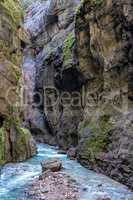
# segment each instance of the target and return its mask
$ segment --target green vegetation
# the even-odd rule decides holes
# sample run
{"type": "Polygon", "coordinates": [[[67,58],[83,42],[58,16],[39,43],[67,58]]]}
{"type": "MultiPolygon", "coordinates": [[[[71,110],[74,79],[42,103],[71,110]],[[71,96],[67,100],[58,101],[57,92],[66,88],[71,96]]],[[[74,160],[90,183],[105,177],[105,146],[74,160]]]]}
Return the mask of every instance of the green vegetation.
{"type": "Polygon", "coordinates": [[[20,117],[19,116],[19,108],[15,106],[10,106],[9,104],[8,111],[8,115],[6,117],[6,121],[4,122],[4,126],[6,129],[10,129],[10,127],[20,127],[21,121],[20,117]]]}
{"type": "Polygon", "coordinates": [[[8,42],[3,40],[0,40],[0,49],[2,52],[2,54],[8,58],[10,58],[10,50],[8,42]]]}
{"type": "Polygon", "coordinates": [[[96,4],[94,5],[100,6],[101,6],[101,5],[103,2],[103,0],[94,0],[92,1],[96,4]]]}
{"type": "Polygon", "coordinates": [[[86,141],[86,147],[87,147],[85,152],[83,156],[87,158],[89,160],[94,161],[97,157],[98,153],[103,152],[101,151],[106,151],[106,149],[108,142],[110,134],[111,128],[111,123],[109,121],[109,116],[105,115],[106,116],[99,117],[101,118],[97,121],[88,122],[87,120],[83,122],[83,123],[80,128],[80,134],[82,134],[83,130],[86,128],[88,128],[92,130],[93,135],[87,140],[86,141]]]}
{"type": "MultiPolygon", "coordinates": [[[[0,164],[3,164],[9,161],[10,160],[5,160],[7,159],[6,157],[6,143],[9,143],[7,135],[10,130],[11,130],[11,128],[14,133],[14,137],[15,135],[14,141],[12,141],[13,148],[12,149],[12,161],[19,161],[23,160],[27,157],[27,153],[29,153],[30,156],[30,152],[28,151],[29,145],[29,143],[31,135],[28,129],[23,128],[21,127],[21,123],[19,117],[11,115],[9,119],[9,115],[7,118],[8,118],[5,122],[2,128],[0,128],[0,164]],[[6,133],[7,131],[7,134],[6,133]]],[[[9,152],[7,152],[7,153],[11,153],[9,152]]],[[[10,143],[9,145],[11,145],[10,143]]]]}
{"type": "Polygon", "coordinates": [[[21,76],[21,71],[19,67],[15,65],[12,65],[13,72],[13,76],[14,75],[17,82],[20,80],[21,76]]]}
{"type": "Polygon", "coordinates": [[[89,5],[90,3],[90,8],[92,6],[98,8],[103,4],[104,0],[81,0],[81,1],[80,5],[76,8],[76,15],[78,16],[82,14],[82,10],[81,12],[82,7],[88,3],[89,5]]]}
{"type": "MultiPolygon", "coordinates": [[[[24,31],[21,26],[21,20],[23,12],[22,11],[19,4],[19,0],[4,0],[0,1],[0,10],[2,13],[2,17],[0,21],[1,26],[3,35],[2,36],[0,41],[1,57],[1,63],[5,68],[6,76],[8,76],[2,79],[6,78],[10,80],[11,84],[13,83],[16,87],[17,89],[18,81],[21,76],[21,69],[19,66],[22,61],[22,53],[20,40],[22,40],[25,35],[23,36],[24,31]],[[5,31],[6,32],[8,33],[4,35],[5,31]]],[[[0,165],[10,161],[18,161],[27,158],[27,154],[28,152],[30,156],[29,148],[30,149],[29,141],[31,136],[29,131],[28,130],[21,127],[20,111],[18,107],[8,106],[8,102],[5,103],[6,108],[4,112],[4,122],[2,123],[2,127],[0,127],[0,165]],[[13,137],[10,138],[10,135],[13,131],[13,137]]],[[[18,101],[17,100],[17,94],[16,97],[12,98],[13,104],[18,101]]]]}
{"type": "MultiPolygon", "coordinates": [[[[0,2],[0,6],[2,7],[2,11],[4,11],[5,17],[5,18],[7,21],[7,30],[9,29],[8,26],[8,22],[10,26],[10,32],[11,30],[12,34],[10,34],[10,38],[7,37],[7,40],[1,39],[0,42],[1,56],[1,60],[3,57],[3,61],[7,60],[10,63],[6,63],[10,68],[8,75],[16,79],[17,82],[19,80],[21,75],[20,68],[19,66],[22,61],[22,53],[20,49],[19,41],[17,39],[17,32],[16,32],[21,22],[22,14],[23,14],[21,9],[17,0],[16,1],[12,0],[2,0],[4,1],[0,2]],[[15,49],[16,47],[16,43],[18,46],[17,50],[15,49]],[[13,53],[14,49],[17,52],[13,53]],[[16,34],[16,38],[15,36],[16,34]]],[[[4,24],[4,17],[1,23],[4,24]]],[[[5,29],[6,31],[6,28],[5,29]]]]}
{"type": "Polygon", "coordinates": [[[74,33],[69,33],[69,34],[66,39],[64,43],[63,53],[65,65],[66,65],[72,62],[72,49],[74,45],[75,40],[75,36],[74,33]]]}
{"type": "Polygon", "coordinates": [[[8,0],[2,0],[4,1],[0,2],[0,5],[3,6],[4,10],[5,8],[5,13],[10,17],[16,26],[18,26],[20,24],[22,15],[23,14],[18,2],[20,1],[8,0]]]}
{"type": "Polygon", "coordinates": [[[5,160],[5,129],[4,128],[0,128],[0,165],[3,164],[4,164],[5,160]]]}
{"type": "Polygon", "coordinates": [[[27,153],[27,149],[30,137],[31,137],[29,130],[21,127],[19,126],[17,126],[16,129],[17,135],[17,139],[14,145],[13,160],[15,161],[19,161],[23,160],[23,156],[26,157],[25,154],[27,153]]]}

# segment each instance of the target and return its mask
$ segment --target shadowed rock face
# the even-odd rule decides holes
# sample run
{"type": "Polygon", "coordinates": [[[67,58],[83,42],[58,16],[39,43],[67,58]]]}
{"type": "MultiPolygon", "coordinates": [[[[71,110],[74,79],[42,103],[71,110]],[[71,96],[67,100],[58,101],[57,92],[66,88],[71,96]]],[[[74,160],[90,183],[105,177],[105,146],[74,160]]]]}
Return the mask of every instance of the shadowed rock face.
{"type": "Polygon", "coordinates": [[[84,112],[84,119],[79,126],[79,135],[78,156],[80,161],[84,164],[99,172],[101,172],[127,185],[132,188],[133,182],[133,171],[132,167],[133,162],[131,158],[133,154],[132,136],[131,132],[132,128],[131,122],[132,114],[132,72],[133,64],[131,58],[130,58],[133,47],[133,36],[131,31],[133,24],[133,9],[131,1],[115,1],[111,0],[107,1],[103,0],[100,4],[89,2],[91,1],[84,1],[78,11],[76,17],[76,31],[77,51],[79,63],[79,69],[85,76],[90,78],[85,86],[86,90],[89,94],[91,105],[85,105],[84,112]]]}
{"type": "Polygon", "coordinates": [[[12,0],[2,1],[0,3],[0,164],[10,161],[21,161],[26,159],[30,157],[36,153],[35,143],[33,139],[28,130],[21,128],[20,107],[15,107],[15,103],[19,104],[20,100],[19,97],[18,90],[20,86],[19,81],[21,77],[21,68],[20,66],[22,62],[22,53],[23,55],[22,49],[24,44],[29,42],[28,33],[21,27],[21,23],[22,12],[17,2],[12,0]]]}
{"type": "MultiPolygon", "coordinates": [[[[133,65],[132,61],[133,33],[132,35],[133,11],[132,2],[123,0],[95,1],[82,1],[81,5],[77,8],[78,2],[74,1],[49,1],[34,4],[29,10],[26,20],[26,28],[30,31],[32,39],[34,52],[36,70],[35,85],[35,91],[40,92],[44,101],[39,107],[39,112],[44,114],[50,131],[42,131],[44,141],[53,144],[57,143],[64,149],[68,149],[72,146],[77,147],[77,152],[79,160],[84,164],[98,171],[106,174],[126,184],[132,188],[132,161],[131,157],[132,153],[132,137],[129,136],[132,129],[131,121],[129,123],[128,118],[132,119],[132,71],[133,65]],[[119,176],[117,172],[122,175],[119,176]]],[[[37,97],[34,102],[38,102],[37,97]]]]}
{"type": "MultiPolygon", "coordinates": [[[[77,126],[81,118],[80,109],[78,111],[71,107],[65,108],[62,107],[57,100],[61,95],[61,91],[70,91],[70,93],[75,92],[80,90],[83,80],[82,74],[76,69],[76,57],[68,59],[69,57],[65,59],[68,63],[63,61],[64,57],[63,48],[66,38],[70,39],[70,48],[66,46],[66,51],[69,51],[68,54],[72,54],[74,42],[74,16],[75,10],[79,2],[74,0],[74,1],[58,1],[48,1],[40,3],[33,4],[29,10],[25,21],[25,25],[30,32],[33,44],[32,47],[35,53],[36,72],[35,83],[35,91],[40,92],[43,100],[48,102],[49,105],[45,106],[43,101],[39,107],[39,111],[36,116],[36,120],[40,119],[40,114],[44,113],[41,121],[45,122],[44,123],[44,128],[40,128],[39,124],[34,125],[35,117],[31,118],[30,119],[32,130],[34,132],[38,131],[37,137],[42,133],[45,142],[52,144],[58,144],[67,150],[68,146],[77,145],[77,126]],[[48,87],[47,93],[46,97],[44,94],[45,90],[43,90],[48,87]],[[55,100],[55,106],[50,104],[55,100]],[[73,123],[73,119],[75,119],[75,124],[73,123]]],[[[38,98],[35,97],[34,101],[38,104],[38,98]]]]}

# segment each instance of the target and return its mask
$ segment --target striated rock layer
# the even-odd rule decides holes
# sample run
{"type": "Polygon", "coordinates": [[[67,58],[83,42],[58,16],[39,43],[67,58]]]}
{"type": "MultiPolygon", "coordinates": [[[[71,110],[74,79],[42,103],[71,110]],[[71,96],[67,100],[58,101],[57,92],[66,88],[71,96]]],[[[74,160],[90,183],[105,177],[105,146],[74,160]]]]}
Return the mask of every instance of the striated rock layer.
{"type": "Polygon", "coordinates": [[[131,1],[116,1],[111,0],[107,1],[101,1],[97,2],[89,1],[84,1],[81,5],[77,12],[76,19],[76,36],[79,66],[80,71],[89,79],[85,86],[85,90],[88,97],[87,101],[90,101],[84,105],[84,120],[80,123],[79,128],[78,158],[82,163],[99,172],[101,172],[125,184],[132,188],[133,182],[133,161],[132,157],[133,153],[132,116],[132,71],[133,65],[132,60],[133,38],[132,40],[133,13],[133,9],[131,1]]]}
{"type": "Polygon", "coordinates": [[[23,14],[17,1],[12,0],[0,1],[0,165],[10,161],[21,161],[26,159],[30,157],[36,153],[35,143],[29,131],[21,127],[21,119],[20,99],[19,95],[20,85],[19,81],[21,77],[21,68],[20,66],[22,62],[22,56],[23,52],[22,51],[24,46],[29,40],[28,34],[26,33],[21,25],[21,19],[23,14]]]}
{"type": "Polygon", "coordinates": [[[34,119],[29,119],[32,131],[43,136],[43,141],[52,144],[57,144],[65,150],[75,146],[78,158],[82,163],[90,168],[103,173],[127,185],[132,189],[133,181],[133,167],[132,153],[133,146],[132,123],[133,113],[132,115],[133,95],[132,97],[133,86],[132,82],[133,76],[133,62],[132,58],[133,36],[132,30],[133,22],[133,6],[131,0],[102,0],[98,1],[94,0],[85,0],[80,3],[77,1],[60,1],[58,0],[54,1],[49,1],[37,3],[30,7],[26,21],[26,26],[31,34],[33,43],[32,48],[34,52],[36,71],[35,91],[40,93],[42,99],[41,104],[37,95],[34,100],[37,105],[39,101],[39,106],[35,105],[38,112],[35,120],[40,119],[41,125],[32,126],[34,119]]]}
{"type": "MultiPolygon", "coordinates": [[[[66,1],[68,0],[60,1],[59,0],[53,1],[49,1],[36,3],[30,8],[27,16],[25,21],[25,25],[31,34],[32,38],[34,54],[36,66],[36,80],[35,91],[40,94],[42,98],[42,102],[39,102],[38,96],[35,95],[35,104],[40,104],[34,108],[37,107],[40,113],[36,113],[35,117],[28,119],[31,130],[35,133],[37,137],[41,134],[41,139],[43,135],[43,141],[52,144],[59,144],[62,148],[67,149],[69,146],[77,144],[77,134],[76,130],[81,119],[80,114],[81,116],[80,109],[76,109],[72,106],[63,105],[60,101],[61,93],[67,90],[71,94],[75,92],[80,90],[82,79],[81,75],[76,69],[73,63],[73,59],[68,56],[72,54],[74,43],[74,16],[77,5],[80,3],[76,0],[72,1],[66,1]],[[64,42],[66,44],[63,51],[64,42]],[[39,124],[34,122],[39,120],[39,124]],[[68,55],[64,55],[67,51],[68,55]],[[76,80],[73,79],[73,75],[74,76],[76,80]],[[65,62],[62,61],[65,59],[65,62]],[[42,124],[45,122],[45,125],[42,124]]],[[[77,107],[81,107],[80,105],[77,107]]]]}

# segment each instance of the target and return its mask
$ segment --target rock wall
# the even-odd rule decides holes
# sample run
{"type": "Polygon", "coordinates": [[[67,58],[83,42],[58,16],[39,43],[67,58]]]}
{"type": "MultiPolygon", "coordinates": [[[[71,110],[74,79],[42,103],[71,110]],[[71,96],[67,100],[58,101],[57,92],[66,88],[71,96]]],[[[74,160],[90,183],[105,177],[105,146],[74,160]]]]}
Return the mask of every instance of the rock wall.
{"type": "Polygon", "coordinates": [[[21,161],[25,159],[30,157],[36,153],[35,143],[29,131],[21,127],[21,119],[20,115],[21,115],[19,91],[20,85],[19,81],[21,77],[21,65],[23,58],[23,48],[26,43],[29,42],[28,34],[24,30],[22,26],[22,22],[21,21],[23,13],[19,5],[18,1],[8,0],[0,2],[0,164],[4,164],[5,162],[14,161],[21,161]]]}
{"type": "MultiPolygon", "coordinates": [[[[133,41],[132,37],[133,15],[133,9],[131,0],[102,0],[98,1],[94,0],[85,0],[80,3],[76,1],[49,1],[41,3],[37,3],[32,6],[28,12],[26,25],[32,36],[34,54],[36,65],[36,80],[35,91],[41,94],[42,101],[37,108],[43,119],[38,118],[46,125],[39,133],[45,142],[52,144],[57,144],[64,149],[68,149],[72,146],[76,147],[79,161],[90,168],[103,173],[127,185],[131,188],[133,184],[132,151],[133,148],[132,143],[133,138],[132,135],[132,91],[133,87],[132,82],[133,72],[132,53],[133,41]]],[[[37,105],[39,100],[37,94],[34,99],[37,105]]],[[[31,130],[33,131],[40,130],[40,126],[31,130]]]]}
{"type": "Polygon", "coordinates": [[[88,80],[87,84],[85,84],[86,102],[84,106],[84,120],[79,125],[78,159],[84,164],[90,168],[107,175],[125,184],[132,188],[133,180],[133,170],[132,166],[133,162],[132,157],[133,154],[132,149],[133,147],[132,142],[133,138],[132,131],[132,70],[133,67],[132,58],[133,41],[131,28],[133,24],[133,9],[131,1],[115,1],[111,0],[107,1],[89,1],[84,1],[78,9],[76,17],[76,37],[79,65],[80,70],[88,80]]]}
{"type": "MultiPolygon", "coordinates": [[[[62,148],[66,149],[72,145],[76,145],[77,143],[78,136],[76,131],[82,116],[82,113],[80,113],[80,104],[78,110],[71,106],[70,102],[66,102],[66,106],[61,103],[61,96],[67,94],[62,94],[62,92],[70,92],[70,95],[75,95],[74,92],[80,91],[81,86],[83,81],[81,74],[77,71],[76,66],[76,59],[71,56],[74,46],[75,41],[74,32],[74,16],[76,8],[80,1],[69,1],[65,0],[61,1],[53,1],[49,1],[33,4],[29,10],[26,20],[26,26],[31,34],[33,43],[32,48],[34,50],[34,54],[36,65],[36,80],[35,91],[41,94],[42,102],[37,107],[40,113],[37,114],[35,118],[30,119],[30,124],[32,132],[37,133],[36,136],[41,134],[40,139],[43,135],[43,141],[52,144],[59,144],[62,148]],[[37,121],[37,117],[41,123],[36,123],[36,127],[34,121],[37,121]],[[45,129],[43,124],[45,121],[45,129]],[[75,79],[72,79],[74,75],[75,79]]],[[[38,105],[38,99],[35,94],[35,101],[38,105]]],[[[71,101],[71,98],[68,100],[71,101]]]]}

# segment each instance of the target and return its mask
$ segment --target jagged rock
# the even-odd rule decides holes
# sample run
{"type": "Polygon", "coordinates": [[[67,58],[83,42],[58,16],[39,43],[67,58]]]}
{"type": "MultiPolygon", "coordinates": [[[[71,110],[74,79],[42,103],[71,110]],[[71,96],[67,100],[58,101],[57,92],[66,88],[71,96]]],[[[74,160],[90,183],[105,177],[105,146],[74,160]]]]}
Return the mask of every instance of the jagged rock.
{"type": "Polygon", "coordinates": [[[27,195],[25,196],[28,198],[39,199],[54,200],[58,200],[79,200],[80,198],[81,193],[80,195],[79,187],[76,181],[74,181],[71,177],[66,174],[62,172],[50,172],[44,179],[38,180],[36,179],[26,192],[27,195]]]}
{"type": "Polygon", "coordinates": [[[39,180],[43,180],[50,175],[52,171],[49,169],[45,171],[39,176],[39,180]]]}
{"type": "Polygon", "coordinates": [[[36,144],[30,132],[26,129],[25,129],[18,126],[16,127],[10,129],[12,130],[9,131],[5,128],[0,128],[0,163],[3,164],[7,162],[16,161],[22,161],[27,159],[35,155],[37,151],[36,146],[36,144]]]}
{"type": "Polygon", "coordinates": [[[49,1],[49,7],[46,7],[46,2],[34,4],[30,9],[27,18],[26,25],[32,35],[33,47],[36,51],[35,55],[36,69],[36,80],[35,91],[40,92],[45,101],[39,108],[45,115],[49,126],[49,130],[47,142],[50,143],[52,137],[57,144],[63,149],[67,150],[72,146],[77,147],[78,160],[98,172],[101,172],[127,185],[132,188],[133,170],[131,166],[132,162],[132,124],[128,120],[132,115],[132,108],[133,70],[132,54],[133,44],[133,35],[132,31],[133,23],[133,6],[131,0],[87,1],[83,0],[78,8],[76,8],[79,2],[71,1],[63,1],[60,5],[57,0],[55,2],[49,1]],[[38,19],[34,19],[36,14],[38,14],[38,19]],[[126,145],[127,149],[122,152],[126,145]],[[51,17],[49,15],[50,11],[51,17]]]}
{"type": "Polygon", "coordinates": [[[74,160],[72,159],[76,159],[77,151],[77,149],[75,148],[69,148],[69,150],[67,151],[67,155],[70,159],[74,160]]]}
{"type": "Polygon", "coordinates": [[[7,162],[16,161],[21,161],[31,157],[33,155],[35,155],[36,151],[35,143],[29,131],[21,127],[21,122],[20,111],[21,113],[20,104],[19,90],[20,86],[21,70],[20,65],[22,64],[23,56],[23,49],[26,43],[30,44],[29,34],[23,29],[22,25],[22,11],[18,2],[19,1],[10,0],[6,1],[1,1],[0,4],[0,164],[3,164],[7,162]]]}
{"type": "Polygon", "coordinates": [[[90,168],[107,175],[127,185],[132,188],[132,176],[133,172],[131,166],[132,161],[131,157],[132,153],[132,138],[131,134],[132,126],[129,121],[132,117],[132,69],[132,62],[129,58],[131,54],[133,47],[132,33],[131,28],[133,24],[132,18],[133,14],[133,9],[131,1],[109,0],[108,2],[104,0],[98,4],[96,1],[83,1],[76,14],[76,37],[77,51],[79,63],[79,69],[88,80],[88,84],[85,84],[86,95],[89,94],[89,103],[84,106],[84,119],[79,126],[79,139],[78,152],[79,160],[90,168]],[[84,133],[89,129],[91,130],[91,134],[84,138],[84,133]],[[124,113],[128,111],[128,115],[124,113]],[[122,163],[125,163],[124,167],[122,163]]]}
{"type": "MultiPolygon", "coordinates": [[[[57,1],[41,2],[37,2],[31,6],[28,13],[25,21],[25,25],[31,34],[33,45],[32,45],[36,52],[35,58],[36,68],[36,78],[35,91],[40,93],[45,102],[39,107],[39,112],[45,112],[46,120],[48,124],[48,132],[45,131],[41,133],[44,142],[52,144],[58,144],[61,148],[66,150],[70,147],[76,145],[78,139],[77,128],[82,116],[81,105],[77,106],[80,109],[76,110],[73,106],[62,106],[59,102],[61,97],[60,90],[63,92],[68,91],[74,92],[70,95],[72,96],[76,95],[73,93],[79,91],[79,87],[81,88],[83,82],[81,74],[77,71],[75,66],[76,60],[72,53],[74,48],[74,16],[76,8],[80,1],[75,0],[71,1],[63,0],[65,1],[55,0],[57,1]],[[49,105],[44,105],[46,101],[49,105]],[[36,13],[39,16],[36,19],[36,13]],[[44,88],[48,88],[47,92],[44,88]],[[64,54],[67,52],[67,55],[64,54]]],[[[32,112],[33,119],[32,117],[31,123],[34,125],[34,116],[32,112]]],[[[38,125],[35,127],[38,128],[38,125]]],[[[39,120],[39,114],[38,117],[39,120]]]]}
{"type": "Polygon", "coordinates": [[[25,160],[29,158],[32,158],[30,157],[36,155],[37,151],[36,144],[28,129],[20,128],[15,129],[17,130],[13,130],[13,134],[12,136],[10,135],[11,140],[12,144],[12,153],[13,161],[21,161],[25,160]],[[14,136],[14,140],[13,138],[14,136]]]}
{"type": "Polygon", "coordinates": [[[62,167],[62,164],[60,160],[58,159],[50,159],[52,160],[48,160],[41,162],[42,170],[42,172],[44,172],[48,170],[50,170],[54,172],[60,171],[62,167]]]}

